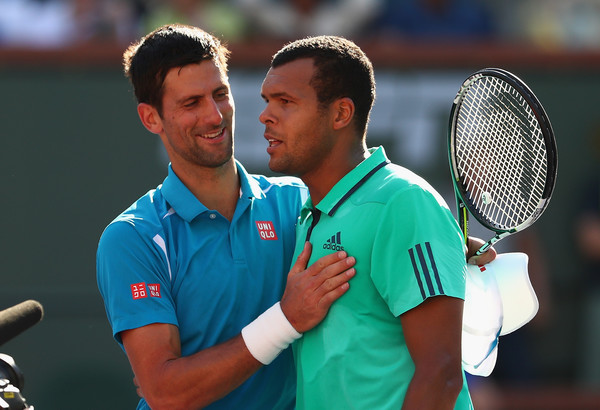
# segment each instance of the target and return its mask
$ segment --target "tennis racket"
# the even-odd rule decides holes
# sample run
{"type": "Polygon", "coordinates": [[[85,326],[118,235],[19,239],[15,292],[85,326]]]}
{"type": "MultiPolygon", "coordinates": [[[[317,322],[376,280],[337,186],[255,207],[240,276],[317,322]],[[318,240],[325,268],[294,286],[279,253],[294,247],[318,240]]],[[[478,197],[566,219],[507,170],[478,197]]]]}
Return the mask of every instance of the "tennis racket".
{"type": "Polygon", "coordinates": [[[468,233],[468,212],[486,228],[494,232],[495,236],[484,244],[476,254],[481,254],[498,241],[532,225],[547,208],[554,189],[557,172],[557,152],[554,134],[549,120],[540,102],[526,84],[512,73],[496,68],[486,68],[472,74],[464,81],[453,102],[449,120],[448,147],[451,172],[454,184],[459,224],[466,240],[468,233]]]}

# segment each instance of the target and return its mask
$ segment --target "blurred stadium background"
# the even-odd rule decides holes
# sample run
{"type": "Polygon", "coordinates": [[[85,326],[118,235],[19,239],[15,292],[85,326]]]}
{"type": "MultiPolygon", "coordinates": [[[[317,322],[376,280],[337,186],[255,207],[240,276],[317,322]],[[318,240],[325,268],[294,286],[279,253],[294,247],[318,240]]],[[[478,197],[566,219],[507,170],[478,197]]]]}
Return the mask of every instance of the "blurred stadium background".
{"type": "Polygon", "coordinates": [[[405,0],[284,0],[172,1],[133,0],[0,0],[0,112],[2,197],[0,311],[30,298],[41,302],[46,312],[43,321],[0,347],[0,352],[11,355],[25,375],[24,397],[38,409],[133,409],[137,399],[126,357],[113,340],[95,280],[96,242],[107,223],[142,194],[160,184],[166,173],[166,160],[158,138],[146,132],[137,119],[134,98],[120,67],[121,52],[131,41],[160,24],[176,21],[198,25],[226,39],[232,51],[230,77],[237,110],[236,155],[251,172],[268,173],[266,147],[257,117],[263,105],[258,92],[271,55],[287,41],[309,34],[342,34],[358,42],[375,65],[378,95],[370,126],[369,145],[383,144],[392,160],[413,169],[430,180],[454,207],[446,151],[446,127],[451,101],[465,76],[488,65],[508,69],[525,80],[544,104],[558,138],[559,174],[555,194],[547,212],[533,228],[498,246],[500,251],[525,251],[531,256],[530,272],[541,303],[539,315],[526,327],[501,339],[497,369],[489,378],[470,379],[477,409],[600,409],[600,361],[584,346],[591,330],[586,323],[586,300],[600,300],[600,271],[592,278],[579,248],[576,228],[591,181],[598,176],[600,129],[597,100],[600,93],[600,0],[405,0]]]}

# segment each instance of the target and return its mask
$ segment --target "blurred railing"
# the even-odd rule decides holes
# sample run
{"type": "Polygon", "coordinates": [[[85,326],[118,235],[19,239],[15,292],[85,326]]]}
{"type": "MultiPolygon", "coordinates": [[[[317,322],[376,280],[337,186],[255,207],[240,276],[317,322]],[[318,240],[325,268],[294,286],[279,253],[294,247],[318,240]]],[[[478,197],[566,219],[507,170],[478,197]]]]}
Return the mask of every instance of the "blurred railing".
{"type": "MultiPolygon", "coordinates": [[[[587,71],[600,69],[600,50],[590,49],[547,49],[526,45],[494,43],[437,43],[423,42],[411,43],[394,40],[356,40],[373,62],[376,68],[440,68],[494,66],[548,70],[568,70],[587,71]]],[[[96,43],[55,49],[41,49],[0,47],[0,67],[10,65],[32,65],[108,67],[119,65],[125,46],[112,43],[96,43]]],[[[259,68],[266,68],[272,55],[283,45],[282,41],[262,40],[254,40],[248,42],[231,44],[231,66],[259,68]]]]}

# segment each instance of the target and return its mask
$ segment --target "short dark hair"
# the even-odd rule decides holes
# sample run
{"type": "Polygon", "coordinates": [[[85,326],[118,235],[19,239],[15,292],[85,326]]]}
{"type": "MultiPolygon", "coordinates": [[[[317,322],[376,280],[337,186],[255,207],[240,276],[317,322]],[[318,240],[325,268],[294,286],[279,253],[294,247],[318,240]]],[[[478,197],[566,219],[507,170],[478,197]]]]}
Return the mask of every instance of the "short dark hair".
{"type": "Polygon", "coordinates": [[[197,27],[178,24],[161,26],[127,48],[123,55],[124,72],[131,82],[138,103],[147,103],[154,106],[161,114],[162,110],[163,82],[169,70],[176,67],[181,67],[207,60],[212,60],[225,74],[227,70],[227,63],[230,51],[214,36],[197,27]]]}
{"type": "Polygon", "coordinates": [[[273,56],[270,66],[274,68],[299,59],[308,58],[313,59],[316,70],[310,82],[311,86],[315,89],[319,103],[324,107],[339,98],[349,97],[355,104],[355,128],[364,135],[368,124],[370,112],[375,100],[375,81],[372,63],[362,50],[353,42],[342,37],[334,36],[317,36],[301,39],[287,44],[273,56]]]}

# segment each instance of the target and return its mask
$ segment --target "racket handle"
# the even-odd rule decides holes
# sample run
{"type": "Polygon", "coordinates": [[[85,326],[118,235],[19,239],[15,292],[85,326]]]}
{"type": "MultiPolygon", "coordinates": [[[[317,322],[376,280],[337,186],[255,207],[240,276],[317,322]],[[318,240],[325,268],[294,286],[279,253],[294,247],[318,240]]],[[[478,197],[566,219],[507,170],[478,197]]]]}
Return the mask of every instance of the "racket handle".
{"type": "Polygon", "coordinates": [[[498,234],[488,241],[482,246],[479,249],[475,254],[474,256],[476,256],[480,255],[484,253],[492,246],[502,239],[505,238],[511,234],[516,232],[516,230],[511,230],[513,231],[505,232],[498,234]]]}
{"type": "Polygon", "coordinates": [[[464,238],[465,244],[468,245],[468,212],[467,208],[463,202],[459,200],[458,206],[459,222],[460,228],[462,231],[464,238]]]}
{"type": "Polygon", "coordinates": [[[487,242],[477,250],[474,256],[478,256],[486,252],[492,245],[492,243],[488,241],[489,242],[487,242]]]}

